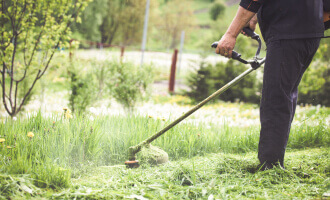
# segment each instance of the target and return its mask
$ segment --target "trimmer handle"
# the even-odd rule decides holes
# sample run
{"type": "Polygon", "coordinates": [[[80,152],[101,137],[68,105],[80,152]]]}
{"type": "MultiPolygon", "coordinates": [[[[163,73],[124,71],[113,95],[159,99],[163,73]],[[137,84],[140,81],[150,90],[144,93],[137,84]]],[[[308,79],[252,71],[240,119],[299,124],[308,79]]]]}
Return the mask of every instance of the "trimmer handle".
{"type": "MultiPolygon", "coordinates": [[[[233,50],[232,53],[232,57],[230,58],[237,60],[239,60],[241,56],[242,55],[233,50]]],[[[214,42],[211,46],[213,48],[217,48],[218,44],[218,42],[214,42]]]]}
{"type": "Polygon", "coordinates": [[[247,36],[252,38],[253,39],[258,40],[259,39],[259,35],[257,34],[249,28],[248,27],[244,27],[243,30],[246,34],[247,36]]]}

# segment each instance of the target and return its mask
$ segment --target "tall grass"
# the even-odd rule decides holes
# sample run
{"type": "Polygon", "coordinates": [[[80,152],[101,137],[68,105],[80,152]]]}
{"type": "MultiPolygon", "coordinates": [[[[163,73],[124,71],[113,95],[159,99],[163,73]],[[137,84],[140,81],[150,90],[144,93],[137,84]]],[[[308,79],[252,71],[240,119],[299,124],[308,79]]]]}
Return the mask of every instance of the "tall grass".
{"type": "MultiPolygon", "coordinates": [[[[103,116],[97,117],[91,121],[88,116],[75,116],[71,119],[55,116],[47,119],[39,113],[34,116],[16,121],[8,120],[0,125],[0,137],[6,140],[0,144],[0,173],[9,174],[32,174],[36,185],[43,187],[59,188],[60,187],[68,187],[71,173],[80,168],[87,165],[105,165],[122,164],[127,158],[127,149],[163,128],[170,120],[166,121],[146,116],[103,116]],[[33,132],[35,136],[31,138],[27,136],[27,132],[33,132]]],[[[184,123],[175,127],[152,143],[168,152],[171,159],[187,158],[212,152],[219,152],[242,153],[257,150],[259,135],[259,127],[242,128],[230,127],[225,124],[214,125],[202,124],[196,125],[184,123]]],[[[329,128],[323,122],[316,126],[311,126],[304,124],[292,129],[289,144],[290,148],[330,146],[329,128]]]]}

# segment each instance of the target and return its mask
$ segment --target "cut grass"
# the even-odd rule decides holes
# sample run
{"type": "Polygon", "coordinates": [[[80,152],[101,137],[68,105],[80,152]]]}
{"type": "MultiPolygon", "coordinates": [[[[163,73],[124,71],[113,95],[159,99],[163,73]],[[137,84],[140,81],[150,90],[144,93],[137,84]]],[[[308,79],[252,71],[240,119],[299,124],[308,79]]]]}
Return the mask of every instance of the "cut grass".
{"type": "Polygon", "coordinates": [[[154,167],[144,166],[138,169],[127,169],[123,166],[118,166],[90,168],[80,176],[72,179],[72,186],[70,189],[48,195],[53,198],[66,199],[78,198],[93,199],[122,199],[126,198],[139,199],[319,199],[329,191],[330,183],[329,178],[330,174],[329,163],[329,148],[323,149],[311,149],[300,151],[292,151],[287,154],[287,169],[285,170],[278,168],[262,172],[257,170],[257,162],[255,153],[242,154],[210,154],[204,157],[196,157],[192,159],[183,160],[169,163],[162,166],[154,167]]]}

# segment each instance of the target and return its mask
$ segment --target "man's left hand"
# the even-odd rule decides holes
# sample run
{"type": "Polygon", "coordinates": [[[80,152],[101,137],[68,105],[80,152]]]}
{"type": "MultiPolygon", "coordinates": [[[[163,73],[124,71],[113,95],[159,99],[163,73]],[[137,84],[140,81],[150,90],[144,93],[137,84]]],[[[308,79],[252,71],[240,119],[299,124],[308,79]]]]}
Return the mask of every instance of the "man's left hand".
{"type": "Polygon", "coordinates": [[[220,55],[224,56],[228,58],[231,58],[232,56],[232,52],[235,46],[236,42],[236,37],[235,37],[231,35],[226,33],[221,39],[218,43],[218,45],[215,51],[218,54],[222,54],[220,55]]]}

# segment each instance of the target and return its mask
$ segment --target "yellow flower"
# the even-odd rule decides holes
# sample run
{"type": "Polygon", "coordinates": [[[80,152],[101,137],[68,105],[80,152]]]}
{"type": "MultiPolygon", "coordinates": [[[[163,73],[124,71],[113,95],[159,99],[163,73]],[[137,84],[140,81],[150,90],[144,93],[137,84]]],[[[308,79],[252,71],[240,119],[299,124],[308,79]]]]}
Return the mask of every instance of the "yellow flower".
{"type": "Polygon", "coordinates": [[[71,112],[71,110],[67,108],[63,108],[64,112],[64,118],[69,119],[73,118],[72,117],[71,112]]]}
{"type": "Polygon", "coordinates": [[[0,138],[0,143],[2,143],[6,140],[4,138],[0,138]]]}
{"type": "Polygon", "coordinates": [[[65,118],[67,119],[71,119],[72,117],[73,116],[69,113],[67,111],[64,115],[65,118]]]}
{"type": "Polygon", "coordinates": [[[7,149],[11,149],[12,147],[11,146],[7,146],[7,149]]]}
{"type": "Polygon", "coordinates": [[[32,132],[28,132],[27,136],[31,138],[34,137],[34,133],[32,132]]]}

